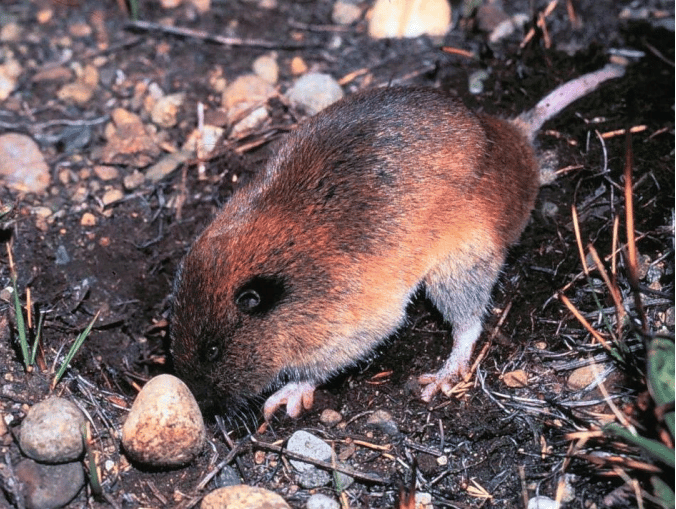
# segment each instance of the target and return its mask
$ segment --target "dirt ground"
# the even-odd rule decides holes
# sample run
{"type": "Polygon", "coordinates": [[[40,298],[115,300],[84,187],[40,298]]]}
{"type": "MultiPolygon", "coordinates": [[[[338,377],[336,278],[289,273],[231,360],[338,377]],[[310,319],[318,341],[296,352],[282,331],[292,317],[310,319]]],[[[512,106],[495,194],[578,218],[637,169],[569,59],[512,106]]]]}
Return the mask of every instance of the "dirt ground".
{"type": "MultiPolygon", "coordinates": [[[[214,3],[207,15],[188,7],[165,10],[156,2],[140,2],[139,19],[276,42],[282,93],[293,81],[288,62],[295,56],[338,79],[360,69],[366,70],[344,84],[345,93],[390,82],[438,87],[461,97],[472,108],[509,118],[533,106],[538,99],[564,81],[605,65],[611,49],[642,51],[642,58],[630,57],[626,75],[580,101],[545,126],[537,141],[539,151],[555,150],[561,175],[543,190],[521,242],[511,250],[478,350],[489,345],[471,385],[455,399],[438,398],[429,406],[416,399],[413,377],[438,367],[451,349],[450,329],[422,295],[410,304],[408,323],[369,360],[320,389],[314,410],[296,420],[280,417],[255,438],[272,444],[303,428],[328,440],[355,470],[377,473],[386,483],[356,483],[345,492],[349,507],[394,507],[398,480],[410,478],[412,461],[417,460],[418,490],[431,493],[434,507],[523,507],[523,500],[539,494],[555,497],[559,481],[565,477],[574,493],[565,508],[637,507],[635,494],[617,469],[649,490],[646,472],[582,457],[616,454],[648,460],[637,450],[593,440],[571,454],[569,433],[588,429],[611,412],[598,391],[575,391],[566,383],[572,371],[594,360],[614,369],[606,382],[617,406],[650,437],[659,431],[646,396],[643,341],[626,332],[632,354],[620,362],[611,360],[556,296],[564,292],[596,327],[601,327],[592,294],[613,307],[599,275],[584,279],[572,224],[571,205],[578,207],[583,245],[592,244],[611,268],[614,218],[619,217],[619,245],[626,243],[623,183],[626,137],[599,134],[640,126],[632,136],[636,233],[643,264],[659,273],[641,282],[651,328],[673,335],[674,325],[674,33],[652,23],[655,11],[673,16],[673,2],[642,2],[649,15],[630,19],[620,14],[637,2],[573,1],[582,26],[573,28],[563,1],[548,18],[549,49],[541,33],[521,49],[522,31],[491,45],[468,17],[440,42],[424,37],[411,40],[371,40],[364,20],[346,28],[331,23],[332,1],[278,1],[272,9],[240,0],[214,3]],[[393,435],[365,424],[374,410],[387,410],[400,429],[393,435]],[[482,68],[490,72],[481,94],[468,92],[468,75],[482,68]],[[329,428],[317,419],[324,408],[338,409],[347,425],[329,428]],[[514,386],[504,374],[522,371],[529,379],[525,386],[514,386]],[[465,49],[479,56],[475,59],[440,51],[441,45],[465,49]]],[[[126,463],[116,437],[138,387],[153,375],[171,370],[168,346],[168,300],[175,271],[189,244],[234,191],[261,168],[279,136],[304,117],[282,100],[272,99],[269,125],[244,139],[226,138],[199,178],[195,160],[156,183],[147,182],[106,207],[100,199],[107,188],[123,189],[121,180],[136,169],[132,164],[118,164],[118,178],[103,182],[93,172],[96,149],[104,144],[105,121],[90,126],[90,141],[81,148],[43,141],[40,147],[52,171],[52,184],[45,196],[21,195],[3,188],[0,200],[15,207],[2,225],[3,245],[11,241],[22,301],[29,286],[35,311],[44,314],[41,355],[47,372],[24,373],[16,343],[14,312],[9,302],[0,302],[3,319],[0,345],[1,409],[18,426],[28,407],[49,394],[50,369],[58,356],[100,311],[98,321],[55,392],[78,400],[91,412],[104,490],[119,507],[188,507],[202,495],[195,487],[230,451],[216,422],[208,422],[210,446],[190,467],[171,471],[149,471],[126,463]],[[49,207],[55,214],[42,223],[32,212],[37,205],[49,207]],[[95,214],[95,225],[81,225],[84,212],[95,214]],[[185,198],[178,218],[176,200],[185,198]],[[85,199],[73,199],[84,187],[85,199]]],[[[205,79],[219,65],[228,81],[249,71],[253,60],[271,49],[219,45],[192,38],[128,28],[128,18],[116,2],[4,0],[0,13],[22,27],[22,40],[1,44],[21,55],[24,72],[18,91],[0,107],[1,130],[36,134],[31,125],[57,119],[96,119],[120,105],[129,109],[137,84],[156,82],[167,92],[186,92],[177,125],[164,131],[166,145],[179,147],[197,124],[196,103],[216,111],[221,102],[205,79]],[[96,62],[101,79],[94,97],[84,105],[66,104],[56,96],[60,83],[31,81],[40,70],[96,62]],[[75,37],[69,29],[78,23],[99,27],[88,35],[75,37]],[[54,10],[50,22],[35,22],[44,7],[54,10]]],[[[241,450],[232,463],[246,483],[278,491],[294,507],[303,507],[311,492],[298,486],[289,467],[274,454],[260,455],[242,426],[230,434],[241,450]]],[[[616,279],[625,298],[630,295],[623,253],[619,253],[616,279]]],[[[69,507],[102,507],[109,504],[83,491],[69,507]]],[[[10,286],[9,262],[4,245],[0,259],[1,288],[10,286]]],[[[525,2],[505,2],[507,13],[531,12],[525,2]]],[[[56,136],[66,127],[56,121],[39,133],[56,136]]],[[[2,457],[20,458],[13,442],[2,447],[2,457]]],[[[535,1],[533,13],[543,10],[547,2],[535,1]]],[[[673,471],[660,474],[673,486],[673,471]]],[[[335,487],[318,490],[337,498],[335,487]]]]}

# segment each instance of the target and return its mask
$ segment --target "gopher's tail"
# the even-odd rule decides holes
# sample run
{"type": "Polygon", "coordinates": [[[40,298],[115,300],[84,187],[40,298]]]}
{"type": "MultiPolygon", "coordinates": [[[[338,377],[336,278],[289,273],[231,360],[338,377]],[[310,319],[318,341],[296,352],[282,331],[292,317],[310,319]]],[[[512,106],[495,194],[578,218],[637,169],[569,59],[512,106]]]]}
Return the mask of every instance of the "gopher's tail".
{"type": "Polygon", "coordinates": [[[622,65],[609,63],[601,69],[581,76],[565,83],[558,87],[544,98],[533,108],[520,115],[512,122],[523,131],[531,142],[539,130],[546,121],[554,117],[569,105],[580,98],[589,94],[595,90],[603,83],[608,80],[623,77],[626,68],[622,65]]]}

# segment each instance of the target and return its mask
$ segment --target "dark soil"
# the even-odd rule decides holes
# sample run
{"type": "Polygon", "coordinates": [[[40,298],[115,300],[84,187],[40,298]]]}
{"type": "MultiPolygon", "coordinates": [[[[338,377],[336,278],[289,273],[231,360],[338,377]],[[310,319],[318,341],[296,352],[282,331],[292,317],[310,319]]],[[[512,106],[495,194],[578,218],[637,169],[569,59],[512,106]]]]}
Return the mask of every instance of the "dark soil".
{"type": "MultiPolygon", "coordinates": [[[[369,360],[321,389],[314,409],[297,420],[280,417],[255,437],[264,443],[287,439],[297,429],[306,429],[333,443],[339,454],[361,440],[387,449],[357,446],[347,461],[356,470],[378,473],[386,484],[355,484],[346,492],[350,507],[393,507],[398,480],[410,477],[410,466],[417,459],[419,490],[431,493],[435,507],[522,507],[524,498],[542,494],[554,497],[562,474],[572,474],[573,497],[566,507],[635,507],[634,493],[611,468],[595,466],[570,452],[566,433],[589,428],[599,414],[612,414],[604,404],[589,408],[577,404],[584,398],[603,399],[598,393],[579,394],[565,386],[569,372],[602,351],[556,296],[563,291],[598,329],[591,288],[584,278],[572,225],[571,205],[577,205],[584,245],[593,244],[602,257],[612,253],[613,218],[620,217],[620,245],[625,244],[623,178],[627,142],[623,135],[602,139],[596,134],[645,125],[633,138],[635,220],[639,251],[662,271],[654,284],[642,279],[651,329],[673,334],[674,78],[674,34],[645,19],[621,19],[619,13],[632,2],[574,1],[583,27],[572,29],[563,1],[547,20],[552,47],[546,48],[541,33],[521,49],[522,32],[491,46],[467,17],[440,43],[424,37],[413,40],[375,41],[367,37],[365,20],[342,30],[331,25],[331,1],[297,2],[282,0],[270,10],[241,0],[214,4],[207,15],[198,15],[188,6],[165,11],[155,2],[140,2],[140,19],[158,22],[168,17],[176,24],[220,35],[236,19],[236,36],[278,41],[282,92],[292,82],[288,62],[299,54],[310,66],[339,78],[364,67],[369,71],[344,85],[345,93],[390,82],[437,87],[458,95],[472,108],[509,118],[529,108],[560,83],[605,65],[610,49],[640,50],[644,57],[631,61],[625,77],[607,84],[548,123],[537,141],[540,151],[555,150],[558,168],[568,168],[553,185],[545,187],[521,242],[511,250],[479,348],[490,344],[470,387],[458,399],[437,398],[430,407],[417,400],[414,376],[439,367],[452,348],[450,330],[422,295],[411,303],[408,323],[369,360]],[[373,410],[388,410],[400,431],[393,436],[365,424],[373,410]],[[491,70],[483,94],[469,94],[467,75],[483,68],[491,70]],[[328,429],[317,418],[325,407],[340,411],[348,425],[328,429]],[[530,382],[523,388],[507,387],[501,375],[516,370],[526,371],[530,382]],[[440,51],[442,45],[472,50],[482,58],[474,60],[440,51]],[[303,49],[283,49],[290,42],[304,44],[303,49]],[[476,484],[492,498],[477,496],[476,484]]],[[[138,387],[151,376],[171,370],[167,338],[168,300],[176,267],[192,241],[234,191],[263,166],[275,143],[239,151],[246,141],[226,140],[217,156],[207,161],[205,177],[199,179],[195,164],[186,165],[186,198],[180,219],[173,204],[182,191],[182,171],[128,193],[123,200],[103,208],[92,185],[121,187],[121,179],[136,168],[119,165],[120,179],[103,183],[91,174],[93,149],[102,145],[104,124],[91,126],[91,142],[76,150],[47,142],[40,146],[54,174],[46,196],[21,196],[3,189],[2,204],[15,204],[13,215],[3,223],[2,242],[11,242],[22,300],[29,286],[36,311],[45,315],[41,354],[48,372],[57,356],[100,311],[96,324],[55,392],[79,399],[92,415],[100,465],[111,459],[113,467],[103,469],[103,490],[122,507],[186,506],[199,495],[197,485],[230,451],[216,422],[209,422],[210,447],[189,467],[172,471],[148,471],[128,464],[120,452],[117,434],[138,387]],[[58,213],[41,229],[30,209],[40,204],[58,213]],[[80,226],[84,211],[95,213],[96,226],[80,226]],[[81,185],[91,190],[81,204],[71,199],[81,185]],[[58,176],[64,167],[75,177],[62,182],[58,176]]],[[[228,80],[250,71],[252,60],[270,50],[248,47],[228,47],[191,38],[126,29],[127,18],[116,2],[53,2],[54,18],[44,25],[34,22],[41,3],[9,0],[0,5],[0,14],[16,21],[24,29],[22,42],[3,43],[21,56],[24,72],[20,89],[0,107],[1,120],[19,125],[15,130],[31,133],[31,123],[57,119],[94,119],[130,102],[136,83],[156,81],[167,93],[187,92],[177,126],[167,131],[167,142],[179,147],[196,125],[196,102],[217,108],[221,101],[205,81],[210,71],[219,64],[228,80]],[[106,32],[70,40],[71,61],[85,64],[101,58],[101,80],[94,98],[83,108],[58,101],[55,84],[33,84],[30,77],[63,58],[63,39],[73,23],[90,21],[101,14],[106,32]]],[[[2,301],[1,376],[0,410],[18,426],[28,407],[46,396],[51,375],[40,370],[25,374],[17,345],[12,305],[2,301]]],[[[276,490],[294,507],[302,507],[311,493],[297,486],[291,469],[272,453],[261,461],[242,426],[230,434],[242,449],[233,463],[246,483],[276,490]]],[[[637,396],[645,391],[643,345],[632,334],[625,337],[635,352],[607,382],[617,404],[650,435],[658,432],[650,409],[637,404],[637,396]]],[[[279,99],[269,103],[276,138],[304,116],[279,99]]],[[[618,255],[617,279],[625,297],[629,295],[623,254],[618,255]]],[[[10,285],[9,263],[3,246],[0,264],[2,289],[10,285]]],[[[107,505],[83,492],[70,507],[107,505]]],[[[592,279],[604,306],[612,305],[597,273],[592,279]]],[[[7,443],[0,458],[20,458],[16,443],[7,443]]],[[[614,451],[611,443],[590,444],[584,452],[614,451]]],[[[527,2],[509,2],[509,13],[528,12],[527,2]]],[[[649,7],[666,9],[673,18],[673,2],[652,2],[649,7]]],[[[645,474],[627,469],[627,473],[647,485],[645,474]]],[[[56,125],[40,134],[57,134],[64,127],[56,125]]],[[[319,490],[336,497],[334,488],[319,490]]]]}

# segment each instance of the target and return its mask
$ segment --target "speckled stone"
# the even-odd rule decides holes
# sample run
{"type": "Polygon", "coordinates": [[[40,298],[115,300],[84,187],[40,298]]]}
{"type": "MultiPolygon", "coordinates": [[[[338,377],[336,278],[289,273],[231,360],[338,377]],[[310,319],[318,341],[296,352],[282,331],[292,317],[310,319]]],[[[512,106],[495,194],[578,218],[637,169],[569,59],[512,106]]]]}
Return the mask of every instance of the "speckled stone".
{"type": "Polygon", "coordinates": [[[153,466],[182,466],[193,460],[202,449],[205,438],[205,429],[203,419],[197,403],[187,386],[175,376],[165,374],[155,377],[146,384],[138,395],[123,426],[122,433],[122,444],[128,457],[134,461],[153,466]]]}
{"type": "Polygon", "coordinates": [[[84,453],[83,436],[83,431],[85,424],[85,419],[82,413],[76,405],[67,399],[55,397],[46,399],[30,408],[21,426],[20,446],[24,454],[37,461],[48,463],[62,463],[78,459],[84,453]]]}
{"type": "Polygon", "coordinates": [[[281,496],[271,491],[261,488],[244,485],[238,485],[221,488],[214,491],[205,496],[201,504],[200,509],[291,509],[281,496]]]}
{"type": "Polygon", "coordinates": [[[15,467],[15,475],[22,485],[22,489],[26,507],[30,509],[55,509],[65,506],[78,494],[85,482],[84,472],[81,463],[75,462],[52,465],[41,464],[26,458],[15,467]]]}

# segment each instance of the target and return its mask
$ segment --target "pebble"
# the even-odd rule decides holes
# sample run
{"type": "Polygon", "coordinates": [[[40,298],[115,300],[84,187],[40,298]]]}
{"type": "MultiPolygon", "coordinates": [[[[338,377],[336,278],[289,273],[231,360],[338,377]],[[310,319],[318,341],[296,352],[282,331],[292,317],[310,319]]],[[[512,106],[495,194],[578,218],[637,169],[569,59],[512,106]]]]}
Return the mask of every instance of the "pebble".
{"type": "Polygon", "coordinates": [[[197,11],[201,13],[205,13],[209,11],[211,7],[211,0],[189,0],[189,3],[194,6],[197,10],[197,11]]]}
{"type": "Polygon", "coordinates": [[[602,366],[588,365],[576,369],[571,373],[567,381],[568,388],[572,390],[581,390],[595,382],[597,371],[601,377],[604,370],[602,366]]]}
{"type": "Polygon", "coordinates": [[[214,485],[218,488],[225,487],[234,486],[242,484],[242,481],[239,475],[235,469],[229,465],[225,465],[221,470],[214,478],[214,485]]]}
{"type": "Polygon", "coordinates": [[[516,31],[516,27],[511,18],[503,21],[498,25],[495,28],[489,35],[488,39],[490,43],[495,43],[510,36],[516,31]]]}
{"type": "Polygon", "coordinates": [[[76,188],[72,194],[70,198],[74,203],[83,203],[89,196],[89,192],[86,186],[82,185],[76,188]]]}
{"type": "Polygon", "coordinates": [[[528,376],[526,372],[522,370],[516,370],[506,373],[503,377],[503,381],[508,387],[515,388],[522,388],[527,386],[528,382],[528,376]]]}
{"type": "Polygon", "coordinates": [[[60,66],[46,69],[39,71],[32,77],[32,81],[36,83],[45,82],[66,82],[72,79],[73,75],[72,71],[66,67],[60,66]]]}
{"type": "Polygon", "coordinates": [[[32,214],[40,218],[46,219],[48,217],[52,215],[52,210],[50,207],[42,206],[36,206],[31,208],[31,210],[32,214]]]}
{"type": "Polygon", "coordinates": [[[194,155],[191,151],[183,150],[182,151],[171,153],[165,156],[152,166],[146,170],[145,175],[146,179],[154,183],[158,182],[163,178],[171,173],[194,155]]]}
{"type": "Polygon", "coordinates": [[[60,88],[57,94],[58,99],[67,102],[72,102],[81,105],[86,104],[92,97],[94,93],[94,89],[88,85],[80,82],[76,82],[72,83],[69,83],[60,88]]]}
{"type": "Polygon", "coordinates": [[[303,108],[308,114],[313,115],[320,111],[331,104],[342,98],[344,94],[341,87],[335,79],[328,74],[318,73],[308,73],[296,80],[293,86],[287,91],[286,96],[294,106],[303,108]]]}
{"type": "Polygon", "coordinates": [[[252,131],[264,123],[268,116],[267,108],[264,105],[252,111],[244,118],[235,125],[231,131],[231,134],[238,135],[247,131],[252,131]]]}
{"type": "Polygon", "coordinates": [[[398,435],[399,432],[398,427],[391,414],[384,410],[377,410],[371,414],[367,420],[367,425],[378,428],[385,433],[393,436],[398,435]]]}
{"type": "Polygon", "coordinates": [[[104,165],[95,165],[93,169],[95,175],[100,179],[104,181],[108,181],[116,179],[119,177],[119,172],[116,167],[112,166],[104,165]]]}
{"type": "Polygon", "coordinates": [[[61,463],[78,459],[83,453],[83,429],[85,425],[85,419],[82,413],[76,405],[67,399],[57,397],[53,397],[36,404],[31,407],[22,423],[21,429],[20,444],[21,449],[26,455],[35,460],[48,463],[61,463]]]}
{"type": "Polygon", "coordinates": [[[55,255],[55,265],[65,265],[71,261],[70,257],[64,245],[59,245],[56,250],[55,255]]]}
{"type": "Polygon", "coordinates": [[[475,17],[477,29],[483,32],[489,33],[493,31],[502,23],[506,21],[511,21],[509,16],[504,11],[501,6],[491,2],[492,3],[486,3],[481,5],[477,8],[475,17]]]}
{"type": "Polygon", "coordinates": [[[226,131],[221,127],[208,124],[205,124],[202,130],[198,129],[193,130],[187,138],[182,150],[194,153],[199,153],[203,157],[207,156],[216,148],[217,143],[226,131]]]}
{"type": "Polygon", "coordinates": [[[368,30],[369,35],[374,38],[411,38],[426,34],[432,36],[444,36],[451,27],[451,7],[447,0],[420,0],[414,3],[407,0],[376,0],[371,12],[368,30]]]}
{"type": "Polygon", "coordinates": [[[564,503],[568,503],[573,502],[576,498],[575,482],[577,481],[577,476],[574,474],[564,474],[562,480],[563,482],[561,483],[562,487],[561,501],[564,503]]]}
{"type": "MultiPolygon", "coordinates": [[[[11,287],[6,287],[1,290],[0,291],[0,300],[7,303],[13,302],[12,300],[12,296],[15,290],[11,287]]],[[[10,436],[10,441],[11,439],[11,434],[10,436]]]]}
{"type": "Polygon", "coordinates": [[[160,149],[153,136],[149,134],[140,118],[135,114],[121,108],[115,108],[111,114],[112,122],[106,126],[106,133],[107,141],[106,146],[98,147],[92,151],[92,158],[104,164],[118,164],[134,166],[138,168],[148,166],[160,153],[160,149]]]}
{"type": "MultiPolygon", "coordinates": [[[[7,425],[4,418],[0,418],[0,445],[6,446],[10,445],[13,441],[12,436],[7,425]]],[[[4,291],[6,289],[3,289],[3,293],[4,291]]]]}
{"type": "Polygon", "coordinates": [[[82,216],[80,222],[81,226],[95,226],[97,222],[96,218],[93,214],[89,212],[85,212],[82,216]]]}
{"type": "Polygon", "coordinates": [[[18,61],[11,57],[7,57],[2,65],[0,65],[0,101],[4,101],[13,92],[17,85],[18,79],[22,72],[22,68],[18,61]]]}
{"type": "Polygon", "coordinates": [[[308,67],[304,60],[301,57],[297,56],[291,60],[290,67],[291,73],[296,76],[301,75],[307,72],[308,67]]]}
{"type": "Polygon", "coordinates": [[[552,219],[556,218],[559,214],[559,208],[557,204],[553,202],[549,201],[543,201],[540,211],[542,215],[546,218],[552,219]]]}
{"type": "Polygon", "coordinates": [[[99,82],[99,75],[98,68],[94,65],[89,64],[85,66],[79,74],[79,80],[83,83],[92,87],[93,88],[97,87],[99,82]]]}
{"type": "MultiPolygon", "coordinates": [[[[276,93],[273,85],[254,74],[248,74],[239,77],[227,86],[222,95],[222,105],[226,110],[229,123],[233,124],[241,122],[247,119],[241,117],[248,111],[255,106],[258,110],[263,109],[267,118],[267,111],[265,108],[266,101],[276,93]]],[[[256,121],[261,121],[261,111],[255,111],[256,121]]],[[[252,121],[247,122],[248,129],[252,126],[252,121]]]]}
{"type": "Polygon", "coordinates": [[[81,105],[86,104],[93,96],[98,85],[99,77],[98,71],[96,67],[92,65],[86,65],[80,73],[75,82],[69,83],[62,86],[57,93],[57,97],[62,101],[71,102],[81,105]]]}
{"type": "Polygon", "coordinates": [[[332,21],[339,25],[351,25],[360,19],[363,11],[356,1],[344,0],[338,0],[333,4],[332,17],[332,21]]]}
{"type": "MultiPolygon", "coordinates": [[[[305,431],[301,430],[294,433],[289,439],[287,443],[287,449],[292,452],[314,459],[328,462],[332,462],[332,451],[331,446],[319,438],[305,431]]],[[[303,462],[298,460],[290,460],[290,462],[297,472],[299,476],[299,484],[307,489],[314,488],[326,485],[331,482],[332,477],[331,473],[319,469],[312,464],[303,462]]],[[[336,481],[341,490],[346,489],[354,480],[350,477],[341,473],[336,473],[337,480],[336,481]]]]}
{"type": "Polygon", "coordinates": [[[643,280],[647,275],[650,268],[650,265],[652,261],[650,256],[646,255],[640,255],[638,259],[638,276],[640,280],[643,280]]]}
{"type": "Polygon", "coordinates": [[[58,151],[66,153],[71,153],[79,150],[87,146],[91,142],[92,134],[91,127],[83,125],[81,126],[66,126],[59,132],[54,142],[58,151]]]}
{"type": "Polygon", "coordinates": [[[18,81],[14,78],[8,77],[0,68],[0,101],[3,101],[9,97],[9,96],[15,89],[18,81]]]}
{"type": "Polygon", "coordinates": [[[201,509],[291,509],[281,496],[271,491],[262,488],[243,485],[224,487],[211,492],[203,498],[201,505],[201,509]]]}
{"type": "Polygon", "coordinates": [[[434,509],[432,502],[432,497],[430,493],[422,492],[417,491],[414,496],[415,504],[415,509],[434,509]]]}
{"type": "Polygon", "coordinates": [[[340,509],[340,505],[337,501],[330,497],[326,495],[322,494],[314,494],[307,500],[306,507],[308,509],[340,509]]]}
{"type": "Polygon", "coordinates": [[[18,41],[21,36],[22,29],[17,23],[13,22],[8,22],[0,28],[0,42],[14,42],[18,41]]]}
{"type": "Polygon", "coordinates": [[[485,69],[480,69],[473,72],[468,76],[468,86],[469,92],[476,95],[482,93],[484,90],[484,83],[490,76],[489,72],[485,69]]]}
{"type": "Polygon", "coordinates": [[[122,429],[122,444],[129,458],[144,464],[155,466],[182,466],[193,460],[201,452],[205,439],[205,429],[203,419],[198,406],[192,394],[184,383],[172,375],[164,374],[151,379],[138,394],[122,429]]]}
{"type": "Polygon", "coordinates": [[[79,462],[73,462],[54,465],[41,464],[29,459],[25,459],[16,465],[14,471],[17,478],[23,486],[23,491],[25,506],[29,509],[54,509],[62,507],[69,503],[79,492],[84,485],[85,478],[82,466],[79,462]]]}
{"type": "Polygon", "coordinates": [[[527,509],[560,509],[560,505],[554,500],[548,497],[544,496],[539,496],[531,498],[528,502],[527,509]]]}
{"type": "Polygon", "coordinates": [[[48,207],[38,206],[31,209],[32,214],[36,217],[36,227],[40,230],[44,232],[48,230],[49,228],[47,219],[52,215],[52,210],[48,207]]]}
{"type": "Polygon", "coordinates": [[[106,206],[113,203],[120,201],[124,198],[124,194],[122,190],[118,189],[108,189],[102,197],[102,203],[106,206]]]}
{"type": "Polygon", "coordinates": [[[141,186],[145,182],[145,178],[144,174],[139,171],[135,169],[132,173],[127,175],[123,179],[123,185],[126,190],[130,191],[135,189],[141,186]]]}
{"type": "Polygon", "coordinates": [[[263,55],[259,57],[253,62],[252,69],[256,75],[268,83],[273,85],[277,83],[279,76],[279,66],[277,62],[276,54],[270,54],[268,55],[263,55]]]}
{"type": "Polygon", "coordinates": [[[39,10],[36,15],[36,19],[39,24],[44,24],[49,22],[53,18],[54,12],[53,7],[52,9],[50,5],[39,10]]]}
{"type": "Polygon", "coordinates": [[[343,418],[340,413],[332,409],[328,409],[323,410],[320,416],[320,421],[327,426],[332,427],[336,425],[341,422],[343,418]]]}
{"type": "Polygon", "coordinates": [[[169,128],[176,125],[179,111],[185,100],[185,93],[174,93],[162,97],[152,106],[151,117],[152,121],[157,125],[164,128],[169,128]]]}
{"type": "Polygon", "coordinates": [[[50,171],[38,146],[33,139],[25,135],[17,133],[7,133],[0,136],[0,176],[5,185],[21,192],[43,193],[50,184],[50,171]]]}
{"type": "Polygon", "coordinates": [[[91,35],[93,30],[91,26],[86,23],[80,22],[78,23],[74,23],[68,27],[68,31],[71,36],[76,37],[87,37],[91,35]]]}

